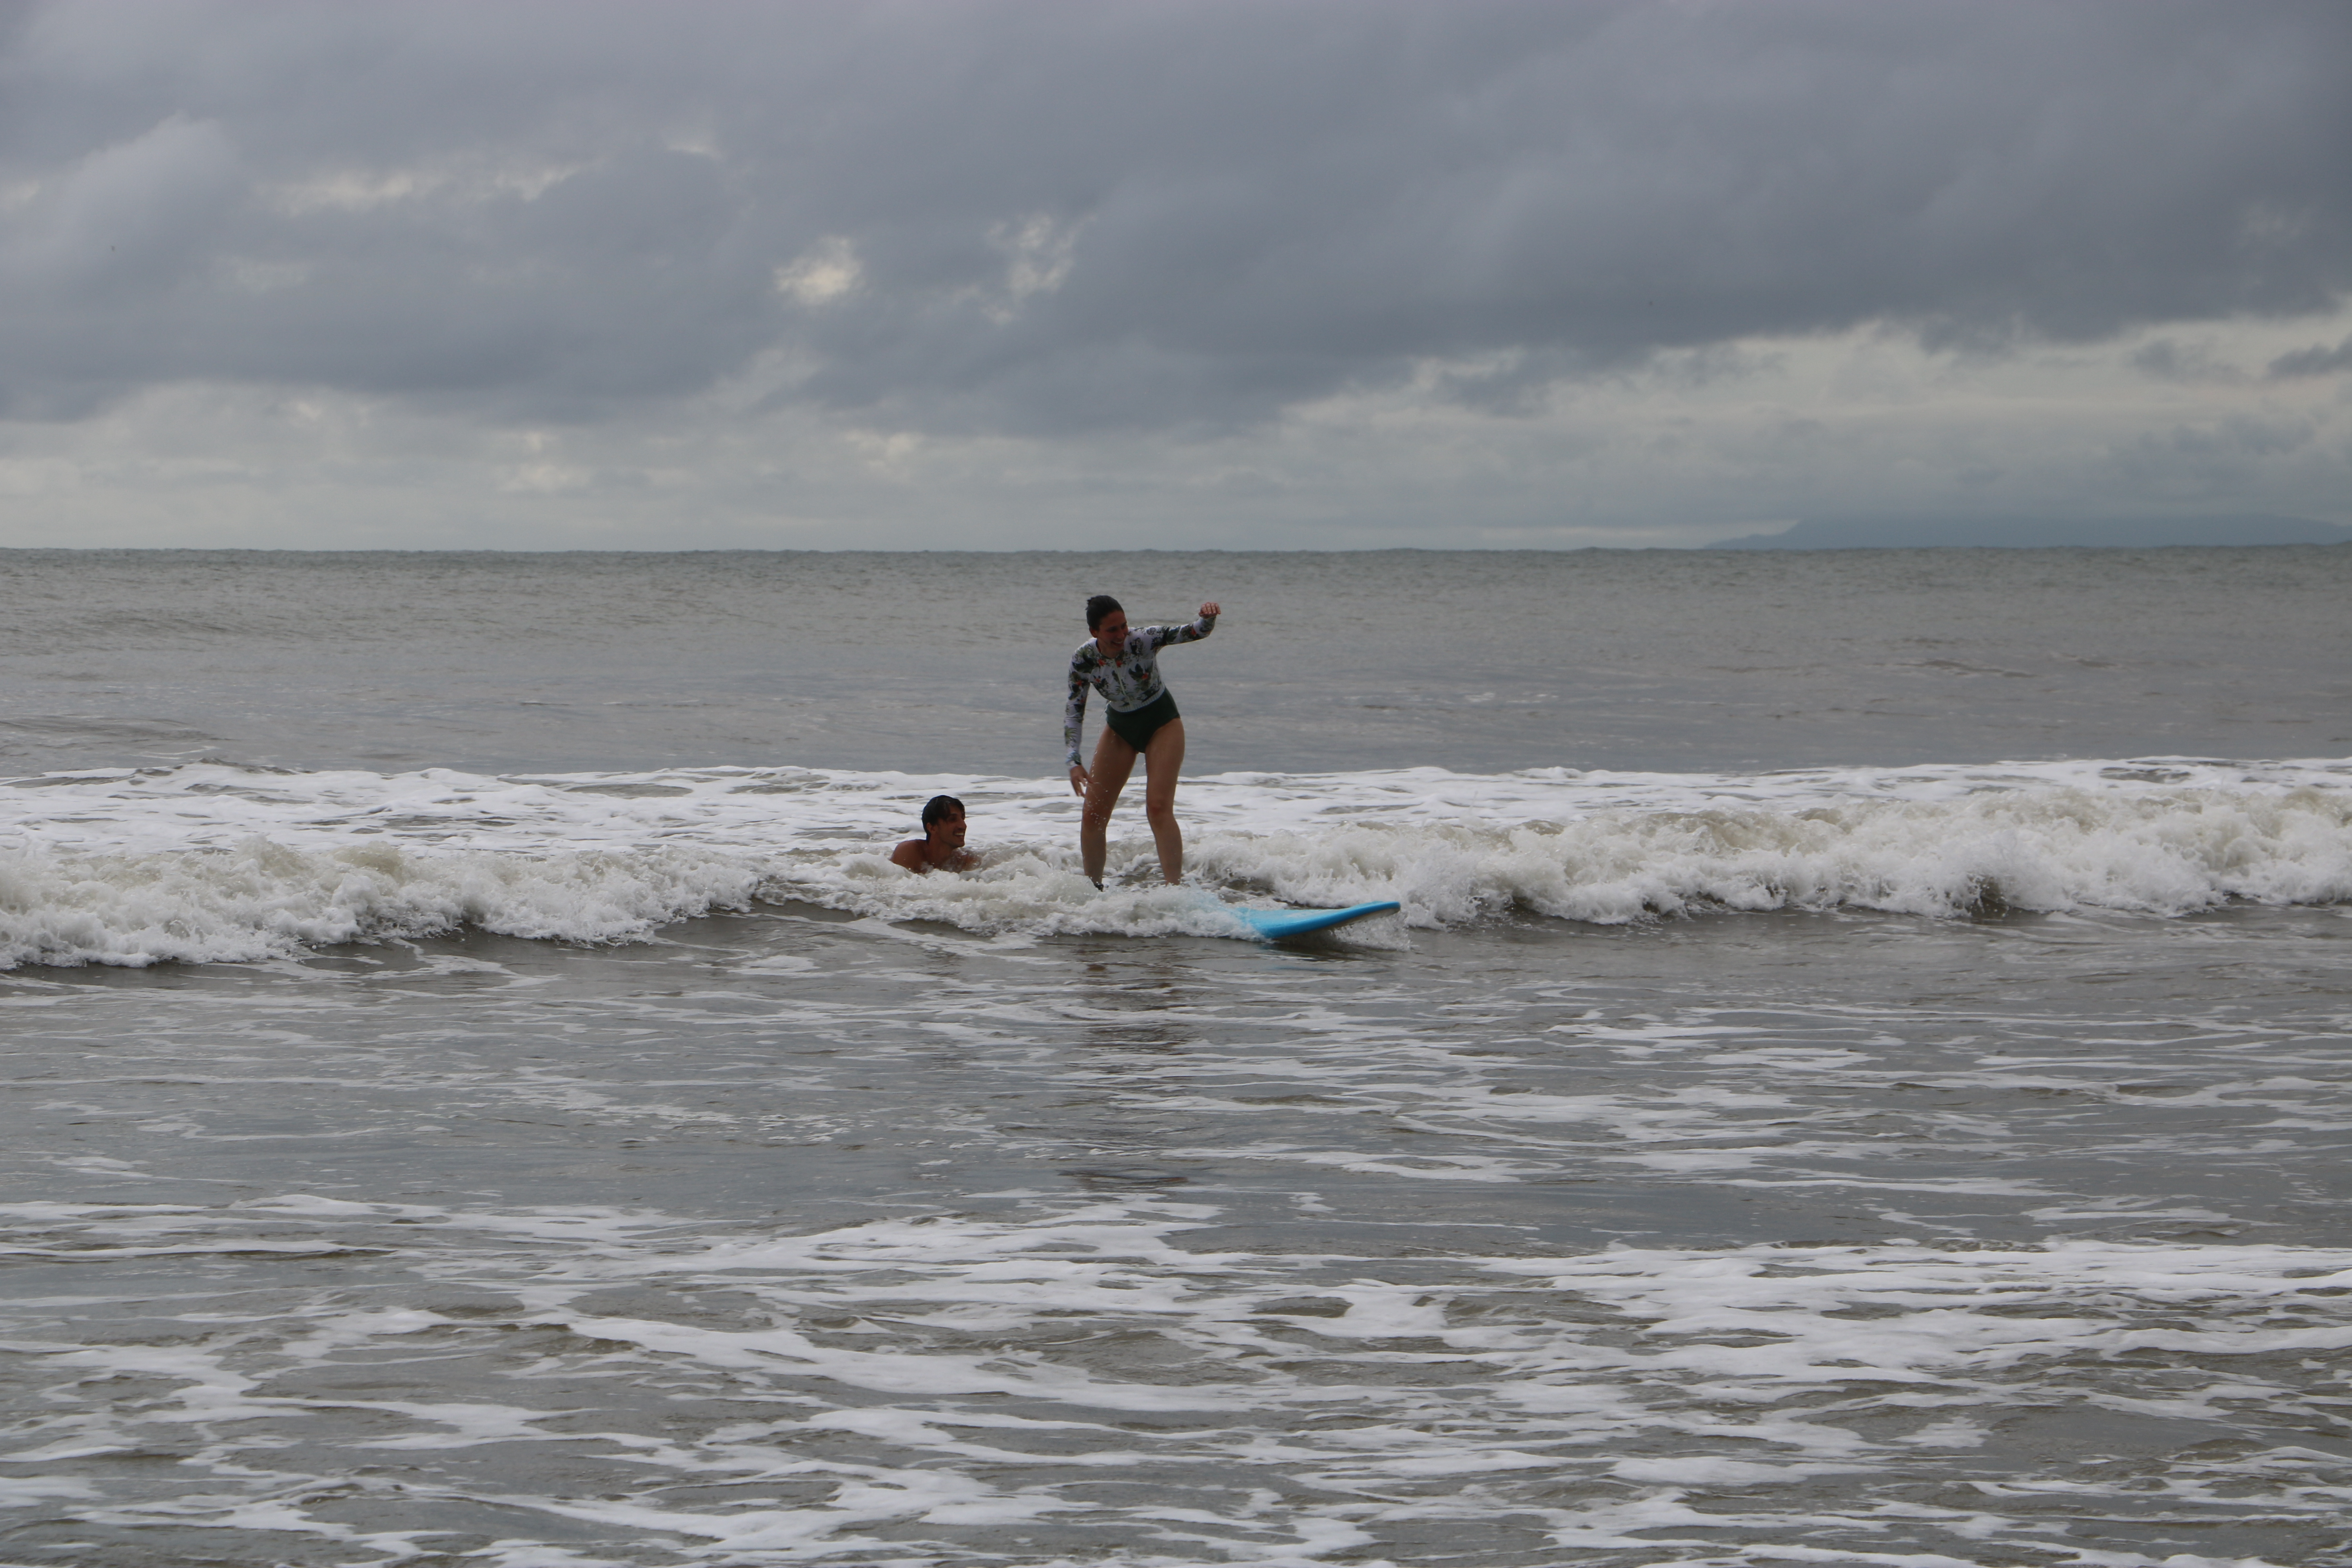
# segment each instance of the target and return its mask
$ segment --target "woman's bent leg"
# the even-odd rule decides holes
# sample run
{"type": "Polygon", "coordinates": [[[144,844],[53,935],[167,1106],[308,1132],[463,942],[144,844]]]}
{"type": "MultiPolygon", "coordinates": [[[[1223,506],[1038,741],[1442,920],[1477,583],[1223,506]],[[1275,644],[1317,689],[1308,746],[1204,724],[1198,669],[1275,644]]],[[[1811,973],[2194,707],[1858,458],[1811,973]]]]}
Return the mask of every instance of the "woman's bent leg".
{"type": "Polygon", "coordinates": [[[1184,847],[1174,808],[1176,788],[1185,749],[1185,733],[1181,717],[1166,722],[1151,735],[1145,751],[1147,775],[1146,811],[1157,847],[1164,879],[1171,885],[1181,881],[1184,847]]]}
{"type": "Polygon", "coordinates": [[[1108,727],[1101,732],[1090,771],[1081,821],[1080,840],[1083,865],[1089,879],[1099,888],[1102,884],[1107,858],[1107,830],[1108,820],[1139,752],[1108,727]]]}

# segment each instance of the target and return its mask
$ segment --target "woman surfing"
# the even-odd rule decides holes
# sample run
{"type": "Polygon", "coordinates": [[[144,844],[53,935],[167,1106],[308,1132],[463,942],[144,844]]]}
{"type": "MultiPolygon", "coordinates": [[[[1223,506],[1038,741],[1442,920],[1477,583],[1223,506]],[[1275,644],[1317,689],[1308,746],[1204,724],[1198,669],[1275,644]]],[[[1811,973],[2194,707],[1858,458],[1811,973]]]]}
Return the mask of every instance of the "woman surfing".
{"type": "Polygon", "coordinates": [[[1065,717],[1065,736],[1071,787],[1085,803],[1079,838],[1086,874],[1098,889],[1103,885],[1108,820],[1139,754],[1144,758],[1147,771],[1146,813],[1158,849],[1163,879],[1171,885],[1182,879],[1182,840],[1172,805],[1185,746],[1184,725],[1155,668],[1158,650],[1209,637],[1220,609],[1214,601],[1202,604],[1198,619],[1188,625],[1130,628],[1121,605],[1108,594],[1088,598],[1085,610],[1091,637],[1071,658],[1065,717]],[[1090,771],[1082,763],[1079,751],[1088,687],[1102,693],[1108,711],[1090,771]]]}

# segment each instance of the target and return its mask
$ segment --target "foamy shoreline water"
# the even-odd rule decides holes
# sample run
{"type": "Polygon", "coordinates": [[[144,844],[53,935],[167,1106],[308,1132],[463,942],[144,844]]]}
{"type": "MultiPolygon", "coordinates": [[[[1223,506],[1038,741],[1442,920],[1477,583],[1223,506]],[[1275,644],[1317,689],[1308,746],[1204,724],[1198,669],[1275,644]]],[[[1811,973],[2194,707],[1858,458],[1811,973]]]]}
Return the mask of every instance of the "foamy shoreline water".
{"type": "MultiPolygon", "coordinates": [[[[177,1447],[185,1429],[274,1433],[308,1420],[384,1478],[331,1502],[304,1473],[320,1453],[241,1444],[244,1476],[206,1500],[118,1499],[111,1520],[193,1541],[232,1531],[398,1561],[481,1521],[509,1535],[468,1554],[503,1568],[615,1562],[537,1543],[532,1534],[630,1542],[626,1562],[1105,1562],[1182,1565],[1349,1562],[1440,1529],[1475,1560],[1710,1563],[2000,1562],[2156,1564],[2139,1551],[2067,1553],[2001,1450],[2021,1407],[2084,1422],[2128,1406],[2226,1432],[2229,1407],[2259,1402],[2324,1423],[2326,1402],[2279,1374],[2281,1361],[2344,1349],[2352,1328],[2325,1306],[2352,1278],[2352,1251],[2267,1245],[1825,1246],[1717,1249],[1625,1247],[1586,1255],[1289,1256],[1234,1245],[1216,1203],[1120,1197],[935,1221],[887,1216],[816,1234],[730,1236],[674,1215],[591,1210],[490,1211],[290,1194],[224,1215],[157,1206],[11,1205],[15,1260],[152,1269],[174,1256],[246,1275],[341,1247],[372,1255],[339,1302],[308,1301],[282,1323],[234,1309],[167,1350],[33,1340],[24,1349],[75,1355],[93,1374],[180,1384],[178,1397],[114,1418],[57,1419],[10,1459],[94,1462],[177,1447]],[[501,1373],[430,1405],[379,1391],[388,1370],[436,1360],[501,1373]],[[1102,1336],[1178,1347],[1211,1374],[1175,1383],[1084,1353],[1102,1336]],[[600,1484],[593,1494],[507,1480],[499,1458],[517,1447],[563,1452],[600,1484]],[[1007,1356],[997,1335],[1038,1315],[1085,1331],[1007,1356]],[[736,1419],[663,1413],[624,1396],[638,1378],[736,1419]],[[595,1399],[587,1410],[550,1400],[555,1377],[595,1399]],[[1822,1529],[1838,1509],[1859,1523],[1818,1544],[1822,1529]],[[2080,1387],[2086,1363],[2114,1367],[2095,1393],[2080,1387]],[[684,1322],[652,1303],[705,1302],[684,1322]]],[[[2177,1473],[2165,1507],[2216,1526],[2325,1530],[2342,1500],[2308,1449],[2223,1442],[2177,1473]]],[[[2072,1476],[2071,1514],[2115,1537],[2149,1533],[2148,1496],[2128,1470],[2072,1476]]],[[[2272,1559],[2165,1555],[2166,1568],[2247,1568],[2272,1559]]]]}
{"type": "Polygon", "coordinates": [[[571,942],[628,941],[709,910],[793,900],[888,921],[930,920],[988,934],[1243,934],[1222,906],[1251,897],[1314,906],[1398,900],[1408,925],[1444,927],[1514,911],[1606,924],[1698,911],[1860,909],[1925,916],[2093,909],[2174,915],[2230,901],[2312,905],[2352,899],[2352,761],[2240,763],[2164,758],[1931,768],[1810,770],[1749,776],[1581,773],[1568,769],[1472,776],[1430,769],[1322,775],[1227,774],[1188,780],[1182,798],[1194,888],[1160,889],[1131,810],[1107,895],[1078,875],[1071,845],[1076,804],[1058,781],[732,768],[496,779],[451,772],[307,773],[215,764],[57,774],[0,787],[0,958],[15,963],[229,961],[462,928],[571,942]],[[887,864],[887,852],[934,792],[966,799],[983,865],[969,876],[918,878],[887,864]]]}

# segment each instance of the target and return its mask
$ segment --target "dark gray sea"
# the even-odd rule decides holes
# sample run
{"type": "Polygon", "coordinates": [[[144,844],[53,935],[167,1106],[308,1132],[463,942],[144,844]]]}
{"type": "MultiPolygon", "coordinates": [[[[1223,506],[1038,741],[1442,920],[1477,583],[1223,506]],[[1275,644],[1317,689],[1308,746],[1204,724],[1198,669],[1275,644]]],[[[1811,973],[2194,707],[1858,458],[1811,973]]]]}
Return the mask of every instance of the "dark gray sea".
{"type": "Polygon", "coordinates": [[[2352,1563],[2352,548],[2248,550],[1269,554],[433,554],[0,552],[0,1568],[173,1565],[1455,1565],[2307,1568],[2352,1563]],[[1059,737],[1065,667],[1097,590],[1148,625],[1222,602],[1216,634],[1161,659],[1187,723],[1187,885],[1163,888],[1132,784],[1105,891],[1080,875],[1059,737]],[[887,861],[933,793],[966,801],[978,869],[919,879],[887,861]],[[1234,908],[1375,901],[1401,911],[1287,947],[1253,942],[1234,908]]]}

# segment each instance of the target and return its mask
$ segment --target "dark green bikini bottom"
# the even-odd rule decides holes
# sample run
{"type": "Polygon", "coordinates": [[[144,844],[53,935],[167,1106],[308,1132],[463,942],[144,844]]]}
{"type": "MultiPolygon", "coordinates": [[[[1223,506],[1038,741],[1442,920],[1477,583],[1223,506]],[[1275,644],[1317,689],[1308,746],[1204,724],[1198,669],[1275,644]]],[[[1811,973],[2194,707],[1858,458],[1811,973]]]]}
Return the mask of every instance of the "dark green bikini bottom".
{"type": "Polygon", "coordinates": [[[1125,712],[1107,709],[1106,721],[1110,729],[1139,752],[1146,749],[1153,734],[1165,724],[1180,716],[1171,694],[1163,691],[1160,698],[1139,709],[1125,712]]]}

